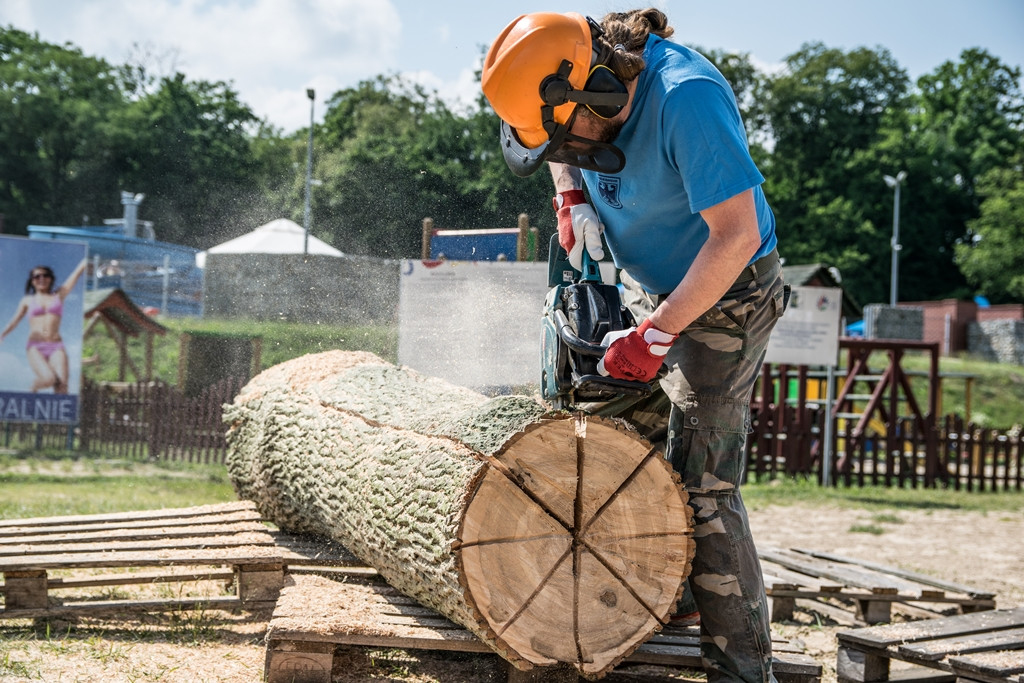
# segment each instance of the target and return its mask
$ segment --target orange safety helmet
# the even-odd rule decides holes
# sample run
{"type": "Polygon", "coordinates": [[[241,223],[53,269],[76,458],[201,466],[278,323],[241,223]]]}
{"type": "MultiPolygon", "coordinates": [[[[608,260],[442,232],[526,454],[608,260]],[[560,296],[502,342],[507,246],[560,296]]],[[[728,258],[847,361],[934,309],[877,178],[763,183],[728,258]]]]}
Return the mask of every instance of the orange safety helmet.
{"type": "Polygon", "coordinates": [[[626,161],[620,150],[614,146],[575,136],[568,132],[580,104],[585,104],[607,119],[616,115],[628,101],[627,88],[599,60],[600,49],[595,39],[604,32],[593,19],[576,13],[538,12],[517,17],[501,32],[488,51],[482,70],[482,91],[502,121],[502,149],[506,161],[516,175],[531,175],[546,159],[607,172],[618,172],[626,161]]]}

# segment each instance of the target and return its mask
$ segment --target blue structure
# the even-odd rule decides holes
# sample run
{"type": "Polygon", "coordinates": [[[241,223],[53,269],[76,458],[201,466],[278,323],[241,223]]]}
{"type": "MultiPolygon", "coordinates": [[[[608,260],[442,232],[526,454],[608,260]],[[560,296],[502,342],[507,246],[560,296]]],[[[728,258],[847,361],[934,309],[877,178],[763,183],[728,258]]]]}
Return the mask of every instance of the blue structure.
{"type": "Polygon", "coordinates": [[[430,247],[430,258],[436,260],[495,261],[499,260],[514,261],[518,259],[518,250],[519,228],[511,229],[447,230],[435,230],[431,236],[430,247]]]}
{"type": "Polygon", "coordinates": [[[167,315],[176,316],[198,316],[202,314],[203,271],[196,266],[196,255],[200,250],[166,242],[126,236],[122,225],[86,226],[79,228],[31,225],[27,228],[30,239],[83,242],[87,244],[90,262],[95,265],[89,283],[89,289],[116,288],[123,290],[138,307],[145,308],[152,307],[167,315]]]}

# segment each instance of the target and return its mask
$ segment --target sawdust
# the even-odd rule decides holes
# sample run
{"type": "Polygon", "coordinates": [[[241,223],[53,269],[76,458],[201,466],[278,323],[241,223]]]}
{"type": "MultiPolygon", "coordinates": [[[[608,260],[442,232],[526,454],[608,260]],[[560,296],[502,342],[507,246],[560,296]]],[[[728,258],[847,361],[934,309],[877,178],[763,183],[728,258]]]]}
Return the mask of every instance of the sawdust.
{"type": "MultiPolygon", "coordinates": [[[[0,682],[13,683],[42,680],[117,683],[124,681],[159,681],[163,683],[253,683],[262,679],[270,611],[234,613],[198,610],[181,613],[105,620],[91,619],[74,624],[51,624],[51,631],[35,630],[27,620],[0,622],[0,682]]],[[[862,511],[824,506],[772,506],[750,512],[754,539],[763,544],[785,548],[808,548],[902,568],[996,593],[997,607],[1024,606],[1024,583],[1020,580],[1024,559],[1024,514],[1004,512],[979,513],[940,509],[885,510],[885,523],[878,510],[862,511]],[[882,528],[880,535],[850,530],[868,523],[882,528]]],[[[506,680],[503,661],[493,655],[355,648],[342,649],[335,658],[332,682],[397,681],[409,683],[486,683],[506,680]]],[[[792,622],[772,625],[777,635],[799,644],[824,667],[823,683],[836,683],[836,633],[852,628],[799,606],[792,622]]],[[[303,605],[294,605],[296,619],[301,617],[303,605]]]]}

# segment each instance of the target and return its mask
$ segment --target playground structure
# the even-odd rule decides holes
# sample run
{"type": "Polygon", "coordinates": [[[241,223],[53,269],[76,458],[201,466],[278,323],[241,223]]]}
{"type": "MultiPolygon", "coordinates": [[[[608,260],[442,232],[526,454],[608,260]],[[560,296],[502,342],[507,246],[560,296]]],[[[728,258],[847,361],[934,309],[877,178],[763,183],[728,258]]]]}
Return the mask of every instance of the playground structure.
{"type": "MultiPolygon", "coordinates": [[[[936,486],[1021,489],[1024,478],[1024,447],[1020,433],[989,434],[961,417],[942,415],[938,343],[880,339],[840,338],[840,348],[848,356],[844,371],[837,373],[834,369],[814,370],[807,366],[765,365],[752,402],[753,431],[749,445],[751,473],[756,476],[781,474],[816,476],[823,484],[850,483],[892,484],[931,487],[936,486]],[[924,374],[907,372],[901,363],[908,352],[925,353],[930,366],[924,374]],[[877,370],[879,357],[885,357],[885,369],[877,370]]],[[[967,404],[969,413],[972,376],[955,375],[967,382],[967,404]]]]}

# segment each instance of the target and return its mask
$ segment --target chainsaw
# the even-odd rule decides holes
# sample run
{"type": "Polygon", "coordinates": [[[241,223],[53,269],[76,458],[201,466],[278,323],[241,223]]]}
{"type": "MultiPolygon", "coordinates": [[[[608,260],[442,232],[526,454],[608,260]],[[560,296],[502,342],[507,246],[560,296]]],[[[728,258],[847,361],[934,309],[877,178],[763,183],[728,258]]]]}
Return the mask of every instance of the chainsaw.
{"type": "Polygon", "coordinates": [[[600,375],[596,367],[607,347],[600,345],[606,334],[635,326],[635,321],[629,310],[622,305],[618,287],[602,283],[599,264],[583,249],[582,272],[575,269],[569,264],[567,252],[558,244],[557,234],[552,236],[549,248],[548,269],[549,291],[546,297],[541,332],[541,395],[557,410],[568,409],[579,403],[606,402],[624,396],[649,396],[653,389],[646,382],[623,380],[600,375]]]}

